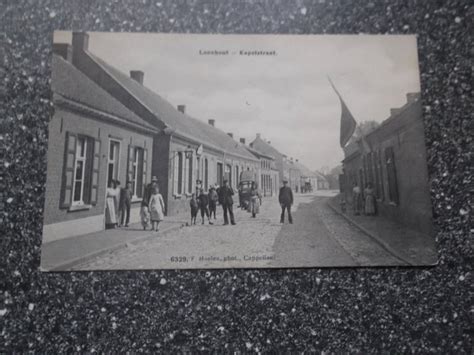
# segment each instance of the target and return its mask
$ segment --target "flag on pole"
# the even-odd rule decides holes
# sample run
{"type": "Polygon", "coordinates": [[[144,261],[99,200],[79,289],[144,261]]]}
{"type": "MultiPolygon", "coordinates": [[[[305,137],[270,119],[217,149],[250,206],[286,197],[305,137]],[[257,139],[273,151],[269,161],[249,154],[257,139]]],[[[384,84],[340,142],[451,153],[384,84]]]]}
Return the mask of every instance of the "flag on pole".
{"type": "Polygon", "coordinates": [[[356,129],[357,123],[344,101],[329,77],[327,77],[332,87],[338,96],[340,100],[341,104],[341,113],[340,134],[340,147],[344,148],[356,129]]]}

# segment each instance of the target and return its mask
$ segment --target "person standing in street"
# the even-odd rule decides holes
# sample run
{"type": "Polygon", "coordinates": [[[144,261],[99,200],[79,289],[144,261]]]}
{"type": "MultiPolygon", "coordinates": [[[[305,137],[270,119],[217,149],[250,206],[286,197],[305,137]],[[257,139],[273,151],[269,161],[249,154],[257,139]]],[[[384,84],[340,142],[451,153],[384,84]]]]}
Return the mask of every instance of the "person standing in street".
{"type": "Polygon", "coordinates": [[[365,203],[364,207],[365,211],[365,215],[369,216],[373,216],[376,215],[376,204],[375,193],[373,188],[372,183],[368,182],[364,191],[365,193],[365,203]]]}
{"type": "Polygon", "coordinates": [[[294,201],[293,198],[293,193],[291,189],[288,185],[288,181],[284,179],[283,183],[283,187],[280,188],[279,195],[279,202],[282,209],[280,221],[280,223],[284,223],[285,215],[285,210],[287,211],[288,215],[288,220],[291,225],[293,222],[291,212],[291,207],[294,201]]]}
{"type": "Polygon", "coordinates": [[[248,211],[252,213],[252,217],[256,219],[256,216],[259,212],[259,208],[262,202],[262,198],[257,186],[256,182],[252,182],[252,185],[250,193],[250,201],[248,209],[248,211]]]}
{"type": "Polygon", "coordinates": [[[212,218],[212,215],[214,215],[214,221],[216,218],[216,208],[218,200],[219,199],[215,187],[210,187],[208,195],[209,203],[210,218],[212,218]]]}
{"type": "Polygon", "coordinates": [[[130,181],[126,181],[126,187],[121,191],[120,200],[120,205],[119,209],[121,210],[121,225],[125,227],[129,227],[130,217],[130,213],[132,197],[133,193],[132,189],[132,185],[130,181]]]}
{"type": "Polygon", "coordinates": [[[210,219],[209,211],[208,207],[209,203],[209,199],[208,194],[205,194],[203,189],[201,188],[199,192],[198,201],[199,208],[201,212],[202,222],[203,225],[204,223],[204,216],[206,216],[208,220],[208,222],[211,226],[213,224],[210,219]]]}
{"type": "Polygon", "coordinates": [[[153,176],[151,182],[145,188],[144,193],[141,204],[141,209],[140,213],[141,221],[144,231],[147,227],[149,223],[150,218],[149,205],[149,201],[153,192],[154,188],[158,185],[158,181],[156,177],[157,176],[153,176]]]}
{"type": "Polygon", "coordinates": [[[233,212],[233,199],[232,197],[234,194],[232,187],[230,187],[227,180],[224,180],[224,185],[219,188],[218,192],[219,198],[219,203],[223,206],[224,220],[224,225],[228,225],[229,221],[228,214],[229,214],[231,224],[236,225],[233,212]]]}
{"type": "Polygon", "coordinates": [[[153,193],[150,198],[149,204],[149,208],[152,224],[152,229],[158,233],[159,227],[159,223],[164,219],[164,215],[165,209],[164,201],[161,194],[159,192],[159,188],[156,184],[153,190],[153,193]]]}
{"type": "Polygon", "coordinates": [[[360,215],[362,202],[361,189],[357,184],[355,181],[353,184],[352,196],[352,200],[354,215],[360,215]]]}
{"type": "Polygon", "coordinates": [[[190,204],[191,220],[191,225],[196,224],[196,219],[199,208],[199,206],[198,202],[196,198],[196,194],[194,193],[193,193],[190,200],[190,204]]]}
{"type": "Polygon", "coordinates": [[[111,180],[110,184],[106,191],[106,228],[116,228],[117,224],[117,211],[115,205],[117,204],[115,203],[117,196],[117,185],[115,180],[111,180]]]}

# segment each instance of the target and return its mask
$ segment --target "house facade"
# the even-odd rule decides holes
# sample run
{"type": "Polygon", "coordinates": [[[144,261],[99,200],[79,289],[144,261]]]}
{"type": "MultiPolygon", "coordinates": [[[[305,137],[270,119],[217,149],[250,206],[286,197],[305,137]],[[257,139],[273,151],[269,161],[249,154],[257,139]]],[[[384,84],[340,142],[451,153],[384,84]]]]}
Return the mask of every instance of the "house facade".
{"type": "Polygon", "coordinates": [[[274,147],[272,146],[270,142],[266,141],[262,138],[260,133],[256,133],[256,138],[248,145],[253,149],[261,153],[273,158],[273,162],[274,170],[278,171],[278,180],[280,185],[285,178],[289,180],[289,173],[288,166],[284,164],[285,155],[280,152],[274,147]]]}
{"type": "Polygon", "coordinates": [[[140,202],[146,183],[150,181],[153,137],[158,131],[124,106],[72,65],[72,46],[55,44],[52,62],[52,87],[55,112],[49,123],[49,132],[43,234],[43,243],[105,229],[105,210],[106,190],[112,180],[120,180],[123,187],[126,181],[131,181],[134,195],[131,212],[131,222],[138,222],[140,202]]]}
{"type": "Polygon", "coordinates": [[[409,93],[407,97],[407,102],[402,108],[392,109],[391,116],[378,127],[359,140],[346,147],[343,165],[343,187],[347,201],[351,200],[352,185],[355,183],[363,189],[368,182],[374,186],[377,202],[378,212],[386,217],[410,227],[415,230],[428,234],[432,233],[432,215],[428,177],[421,103],[419,93],[409,93]]]}
{"type": "MultiPolygon", "coordinates": [[[[246,149],[256,157],[260,162],[260,166],[258,170],[258,174],[260,177],[259,188],[262,192],[263,196],[274,196],[278,195],[280,183],[279,180],[279,173],[276,168],[275,159],[271,156],[258,151],[246,145],[246,149]]],[[[240,142],[245,145],[245,140],[241,138],[240,142]]]]}
{"type": "Polygon", "coordinates": [[[153,136],[152,146],[151,175],[157,177],[161,193],[165,199],[167,216],[188,212],[191,194],[202,187],[206,192],[211,185],[221,185],[226,178],[232,187],[237,188],[240,174],[243,170],[258,172],[260,161],[238,142],[224,132],[215,127],[215,120],[210,120],[206,123],[187,115],[184,104],[175,107],[144,85],[144,72],[137,70],[130,70],[130,76],[123,73],[89,51],[88,45],[89,37],[87,33],[74,32],[72,42],[73,46],[72,55],[74,66],[131,111],[156,129],[159,133],[153,136]]]}

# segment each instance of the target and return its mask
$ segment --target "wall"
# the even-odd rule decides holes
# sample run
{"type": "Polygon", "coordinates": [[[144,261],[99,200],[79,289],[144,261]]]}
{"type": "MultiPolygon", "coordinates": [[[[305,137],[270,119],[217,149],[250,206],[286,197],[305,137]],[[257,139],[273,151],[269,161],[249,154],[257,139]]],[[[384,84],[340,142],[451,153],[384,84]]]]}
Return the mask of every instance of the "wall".
{"type": "MultiPolygon", "coordinates": [[[[167,183],[166,192],[167,215],[172,216],[189,214],[189,206],[190,194],[187,193],[179,195],[174,194],[173,190],[174,178],[174,158],[177,152],[188,150],[196,151],[197,145],[177,136],[172,136],[167,146],[163,143],[154,151],[160,156],[167,156],[168,161],[165,172],[165,165],[164,161],[159,167],[155,166],[154,171],[161,170],[159,180],[166,179],[167,183]],[[167,152],[163,151],[167,148],[167,152]]],[[[205,147],[200,157],[201,166],[199,179],[204,182],[204,172],[203,165],[206,158],[208,159],[208,185],[215,185],[218,183],[217,174],[217,163],[227,164],[231,164],[232,168],[232,186],[237,192],[237,180],[235,174],[235,166],[239,166],[239,173],[244,169],[250,168],[257,171],[259,162],[253,161],[230,155],[226,155],[222,152],[210,149],[205,147]]],[[[193,155],[193,175],[192,182],[193,184],[192,191],[196,192],[197,168],[197,157],[195,153],[193,155]]],[[[238,203],[238,196],[236,191],[234,202],[238,203]]]]}
{"type": "MultiPolygon", "coordinates": [[[[381,126],[366,137],[367,141],[374,151],[379,151],[382,155],[382,171],[383,193],[378,199],[377,204],[379,214],[423,233],[431,234],[433,230],[432,221],[432,214],[426,156],[426,151],[422,118],[421,103],[417,102],[400,111],[394,116],[383,122],[381,126]],[[387,172],[385,164],[384,151],[388,147],[393,147],[398,191],[398,205],[388,200],[389,190],[387,172]]],[[[362,155],[356,154],[344,160],[344,171],[346,183],[346,200],[351,203],[352,174],[357,172],[357,180],[360,187],[368,181],[361,181],[359,171],[363,166],[362,155]]],[[[364,149],[360,147],[360,153],[364,149]]]]}
{"type": "MultiPolygon", "coordinates": [[[[119,168],[119,179],[124,186],[126,179],[126,174],[128,153],[127,149],[130,143],[148,149],[148,154],[150,158],[152,143],[152,138],[143,134],[103,122],[99,120],[56,107],[54,115],[49,124],[47,175],[44,218],[45,232],[43,238],[47,242],[52,236],[47,234],[54,229],[49,225],[86,218],[93,226],[88,225],[88,231],[96,231],[104,228],[103,218],[89,218],[95,216],[103,216],[105,208],[105,197],[107,178],[107,167],[109,143],[109,135],[121,141],[119,168]],[[101,143],[100,152],[101,157],[100,162],[98,197],[97,204],[86,210],[70,212],[66,209],[60,209],[60,199],[63,175],[64,156],[66,135],[67,131],[82,134],[99,139],[101,143]]],[[[64,237],[73,235],[78,230],[72,230],[73,223],[70,228],[59,228],[65,233],[64,237]]],[[[150,181],[151,159],[147,160],[147,180],[150,181]]],[[[134,203],[133,208],[139,208],[139,203],[134,203]]],[[[131,214],[137,216],[136,210],[131,214]]],[[[54,238],[58,239],[57,233],[54,238]]]]}

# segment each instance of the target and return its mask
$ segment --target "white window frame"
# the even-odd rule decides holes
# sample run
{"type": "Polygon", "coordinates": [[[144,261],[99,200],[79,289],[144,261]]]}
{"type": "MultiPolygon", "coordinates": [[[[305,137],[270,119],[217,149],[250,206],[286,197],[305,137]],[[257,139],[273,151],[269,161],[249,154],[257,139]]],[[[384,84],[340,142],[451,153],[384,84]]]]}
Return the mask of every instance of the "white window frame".
{"type": "MultiPolygon", "coordinates": [[[[132,184],[133,186],[133,194],[132,198],[133,200],[140,199],[137,194],[138,170],[139,160],[138,162],[139,155],[140,154],[138,154],[140,150],[144,151],[144,149],[140,147],[134,147],[134,160],[132,165],[134,170],[134,175],[133,179],[134,183],[132,184]]],[[[140,174],[142,179],[143,179],[143,174],[144,173],[140,174]]],[[[143,182],[142,180],[142,184],[143,186],[143,182]]],[[[143,161],[142,164],[143,166],[143,161]]]]}
{"type": "Polygon", "coordinates": [[[81,206],[85,205],[83,193],[84,193],[85,178],[85,174],[87,153],[87,138],[84,136],[77,136],[76,143],[76,153],[74,167],[73,177],[72,199],[71,206],[81,206]],[[81,185],[80,200],[78,201],[74,201],[75,194],[76,190],[76,181],[77,183],[76,175],[79,160],[82,161],[82,172],[81,181],[82,181],[81,185]],[[80,154],[79,143],[80,139],[84,141],[84,154],[82,157],[80,154]]]}
{"type": "Polygon", "coordinates": [[[106,183],[108,183],[109,179],[109,164],[113,163],[114,165],[114,169],[113,169],[115,172],[115,164],[117,164],[117,170],[116,168],[117,174],[116,178],[118,181],[120,173],[120,168],[121,146],[121,141],[117,139],[113,138],[109,138],[109,146],[107,160],[107,179],[106,183]],[[110,155],[111,143],[114,142],[118,144],[117,155],[117,157],[114,156],[114,160],[110,160],[110,155]]]}

